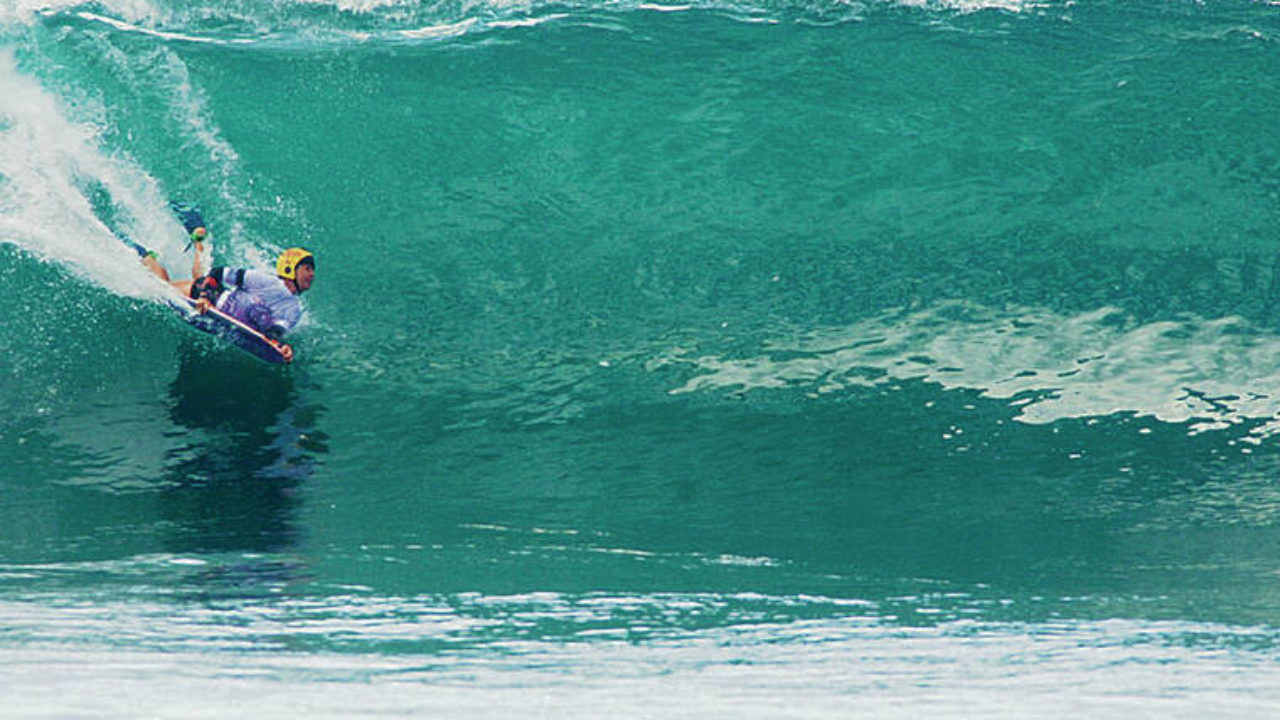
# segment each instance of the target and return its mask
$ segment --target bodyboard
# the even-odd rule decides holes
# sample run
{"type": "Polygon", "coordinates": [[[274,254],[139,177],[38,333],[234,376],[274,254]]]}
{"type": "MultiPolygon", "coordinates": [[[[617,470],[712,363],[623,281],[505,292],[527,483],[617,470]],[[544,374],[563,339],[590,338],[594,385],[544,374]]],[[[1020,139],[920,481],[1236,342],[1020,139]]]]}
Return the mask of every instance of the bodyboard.
{"type": "Polygon", "coordinates": [[[286,364],[291,362],[291,356],[286,354],[287,345],[272,339],[241,321],[215,308],[211,308],[202,314],[195,311],[195,301],[185,297],[180,300],[170,300],[169,304],[183,315],[184,319],[189,325],[219,338],[247,352],[264,361],[275,364],[286,364]]]}

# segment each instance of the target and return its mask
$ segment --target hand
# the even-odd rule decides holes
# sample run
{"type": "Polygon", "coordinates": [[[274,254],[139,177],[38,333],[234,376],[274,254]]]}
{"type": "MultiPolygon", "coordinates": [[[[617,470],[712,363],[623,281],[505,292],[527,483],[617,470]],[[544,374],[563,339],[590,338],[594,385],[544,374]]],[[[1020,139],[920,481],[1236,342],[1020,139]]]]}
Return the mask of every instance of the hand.
{"type": "Polygon", "coordinates": [[[197,313],[202,314],[206,314],[213,306],[211,302],[206,298],[202,297],[196,300],[194,307],[197,313]]]}
{"type": "Polygon", "coordinates": [[[286,363],[292,363],[294,354],[290,345],[282,343],[279,346],[283,357],[286,363]]]}

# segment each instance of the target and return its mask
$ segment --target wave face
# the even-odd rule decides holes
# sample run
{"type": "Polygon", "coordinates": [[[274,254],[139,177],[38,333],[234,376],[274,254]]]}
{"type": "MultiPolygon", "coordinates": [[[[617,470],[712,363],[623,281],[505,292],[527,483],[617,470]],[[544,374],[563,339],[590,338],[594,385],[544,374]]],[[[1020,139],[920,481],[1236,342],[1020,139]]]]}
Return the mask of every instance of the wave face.
{"type": "MultiPolygon", "coordinates": [[[[1280,33],[1271,3],[951,1],[421,2],[405,0],[17,0],[0,7],[0,602],[11,625],[0,641],[17,681],[0,696],[37,714],[65,714],[66,682],[160,698],[176,716],[208,712],[225,696],[281,696],[350,718],[349,692],[369,714],[526,715],[530,690],[555,717],[597,716],[602,703],[629,715],[873,716],[1037,716],[1088,687],[1060,716],[1123,717],[1139,701],[1168,717],[1249,716],[1276,705],[1277,585],[1280,267],[1276,251],[1280,166],[1280,33]],[[147,245],[179,279],[192,263],[169,201],[197,203],[210,222],[214,264],[262,266],[293,244],[315,250],[319,268],[292,368],[272,369],[189,330],[163,303],[169,292],[118,238],[147,245]]],[[[285,714],[264,701],[255,716],[285,714]]]]}

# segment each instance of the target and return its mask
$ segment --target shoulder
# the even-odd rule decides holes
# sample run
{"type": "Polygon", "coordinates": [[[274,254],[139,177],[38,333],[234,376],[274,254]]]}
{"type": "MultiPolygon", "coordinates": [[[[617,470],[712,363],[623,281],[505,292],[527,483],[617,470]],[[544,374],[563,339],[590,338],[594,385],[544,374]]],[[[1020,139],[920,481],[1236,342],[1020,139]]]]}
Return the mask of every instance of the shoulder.
{"type": "Polygon", "coordinates": [[[244,273],[246,280],[264,284],[269,283],[274,284],[282,281],[273,273],[258,269],[245,269],[244,273]]]}
{"type": "Polygon", "coordinates": [[[244,286],[252,292],[266,292],[275,291],[288,293],[288,290],[283,281],[274,274],[263,270],[249,269],[244,272],[244,286]]]}

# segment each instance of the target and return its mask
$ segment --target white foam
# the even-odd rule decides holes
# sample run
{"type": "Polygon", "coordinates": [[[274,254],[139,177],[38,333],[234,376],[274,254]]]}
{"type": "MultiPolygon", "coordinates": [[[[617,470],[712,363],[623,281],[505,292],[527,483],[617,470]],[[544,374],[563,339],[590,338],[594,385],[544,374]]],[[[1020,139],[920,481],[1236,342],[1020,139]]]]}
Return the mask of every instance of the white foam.
{"type": "Polygon", "coordinates": [[[657,12],[681,12],[690,10],[694,7],[691,5],[665,5],[654,3],[641,3],[636,6],[638,10],[645,10],[657,12]]]}
{"type": "MultiPolygon", "coordinates": [[[[85,0],[6,0],[0,4],[0,24],[29,23],[44,15],[52,15],[62,12],[73,11],[86,5],[85,0]]],[[[131,23],[147,23],[156,21],[158,11],[154,4],[148,0],[101,0],[94,5],[115,17],[121,18],[131,23]]]]}
{"type": "Polygon", "coordinates": [[[107,153],[99,145],[97,127],[91,122],[70,120],[57,98],[20,71],[12,54],[0,52],[0,183],[4,189],[4,201],[0,205],[0,242],[11,242],[45,259],[57,261],[110,290],[133,297],[160,297],[168,289],[141,267],[135,254],[116,239],[109,228],[95,215],[83,189],[86,182],[102,186],[128,217],[129,232],[159,251],[181,251],[174,234],[177,226],[164,209],[165,204],[154,180],[127,159],[107,153]]]}
{"type": "Polygon", "coordinates": [[[963,13],[972,13],[989,10],[995,10],[1015,13],[1042,7],[1046,4],[1043,0],[898,0],[898,4],[910,7],[917,7],[930,10],[937,9],[946,10],[963,13]]]}
{"type": "Polygon", "coordinates": [[[331,7],[344,12],[357,13],[368,13],[380,9],[401,7],[407,4],[402,0],[296,0],[299,4],[331,7]]]}
{"type": "Polygon", "coordinates": [[[473,17],[454,23],[449,23],[396,31],[397,36],[416,40],[455,37],[462,36],[479,23],[473,17]]]}
{"type": "Polygon", "coordinates": [[[490,26],[496,28],[506,28],[535,27],[542,24],[566,19],[571,16],[565,13],[554,13],[543,16],[509,20],[496,20],[489,23],[490,26]]]}
{"type": "Polygon", "coordinates": [[[769,342],[762,357],[738,359],[677,355],[664,361],[691,363],[699,374],[671,393],[802,388],[815,395],[914,380],[979,391],[983,397],[1010,401],[1022,422],[1041,424],[1069,418],[1085,418],[1127,413],[1173,423],[1191,423],[1192,432],[1223,428],[1249,421],[1263,421],[1250,433],[1255,441],[1280,431],[1280,394],[1272,394],[1280,384],[1280,338],[1234,317],[1137,324],[1120,309],[1105,308],[1077,315],[1064,315],[1042,308],[991,309],[955,302],[916,312],[886,314],[848,327],[799,333],[794,338],[769,342]]]}
{"type": "Polygon", "coordinates": [[[94,13],[81,11],[74,14],[82,19],[105,24],[125,32],[134,32],[166,40],[219,45],[247,44],[253,41],[246,38],[221,39],[177,32],[154,29],[138,23],[130,22],[94,13]]]}

